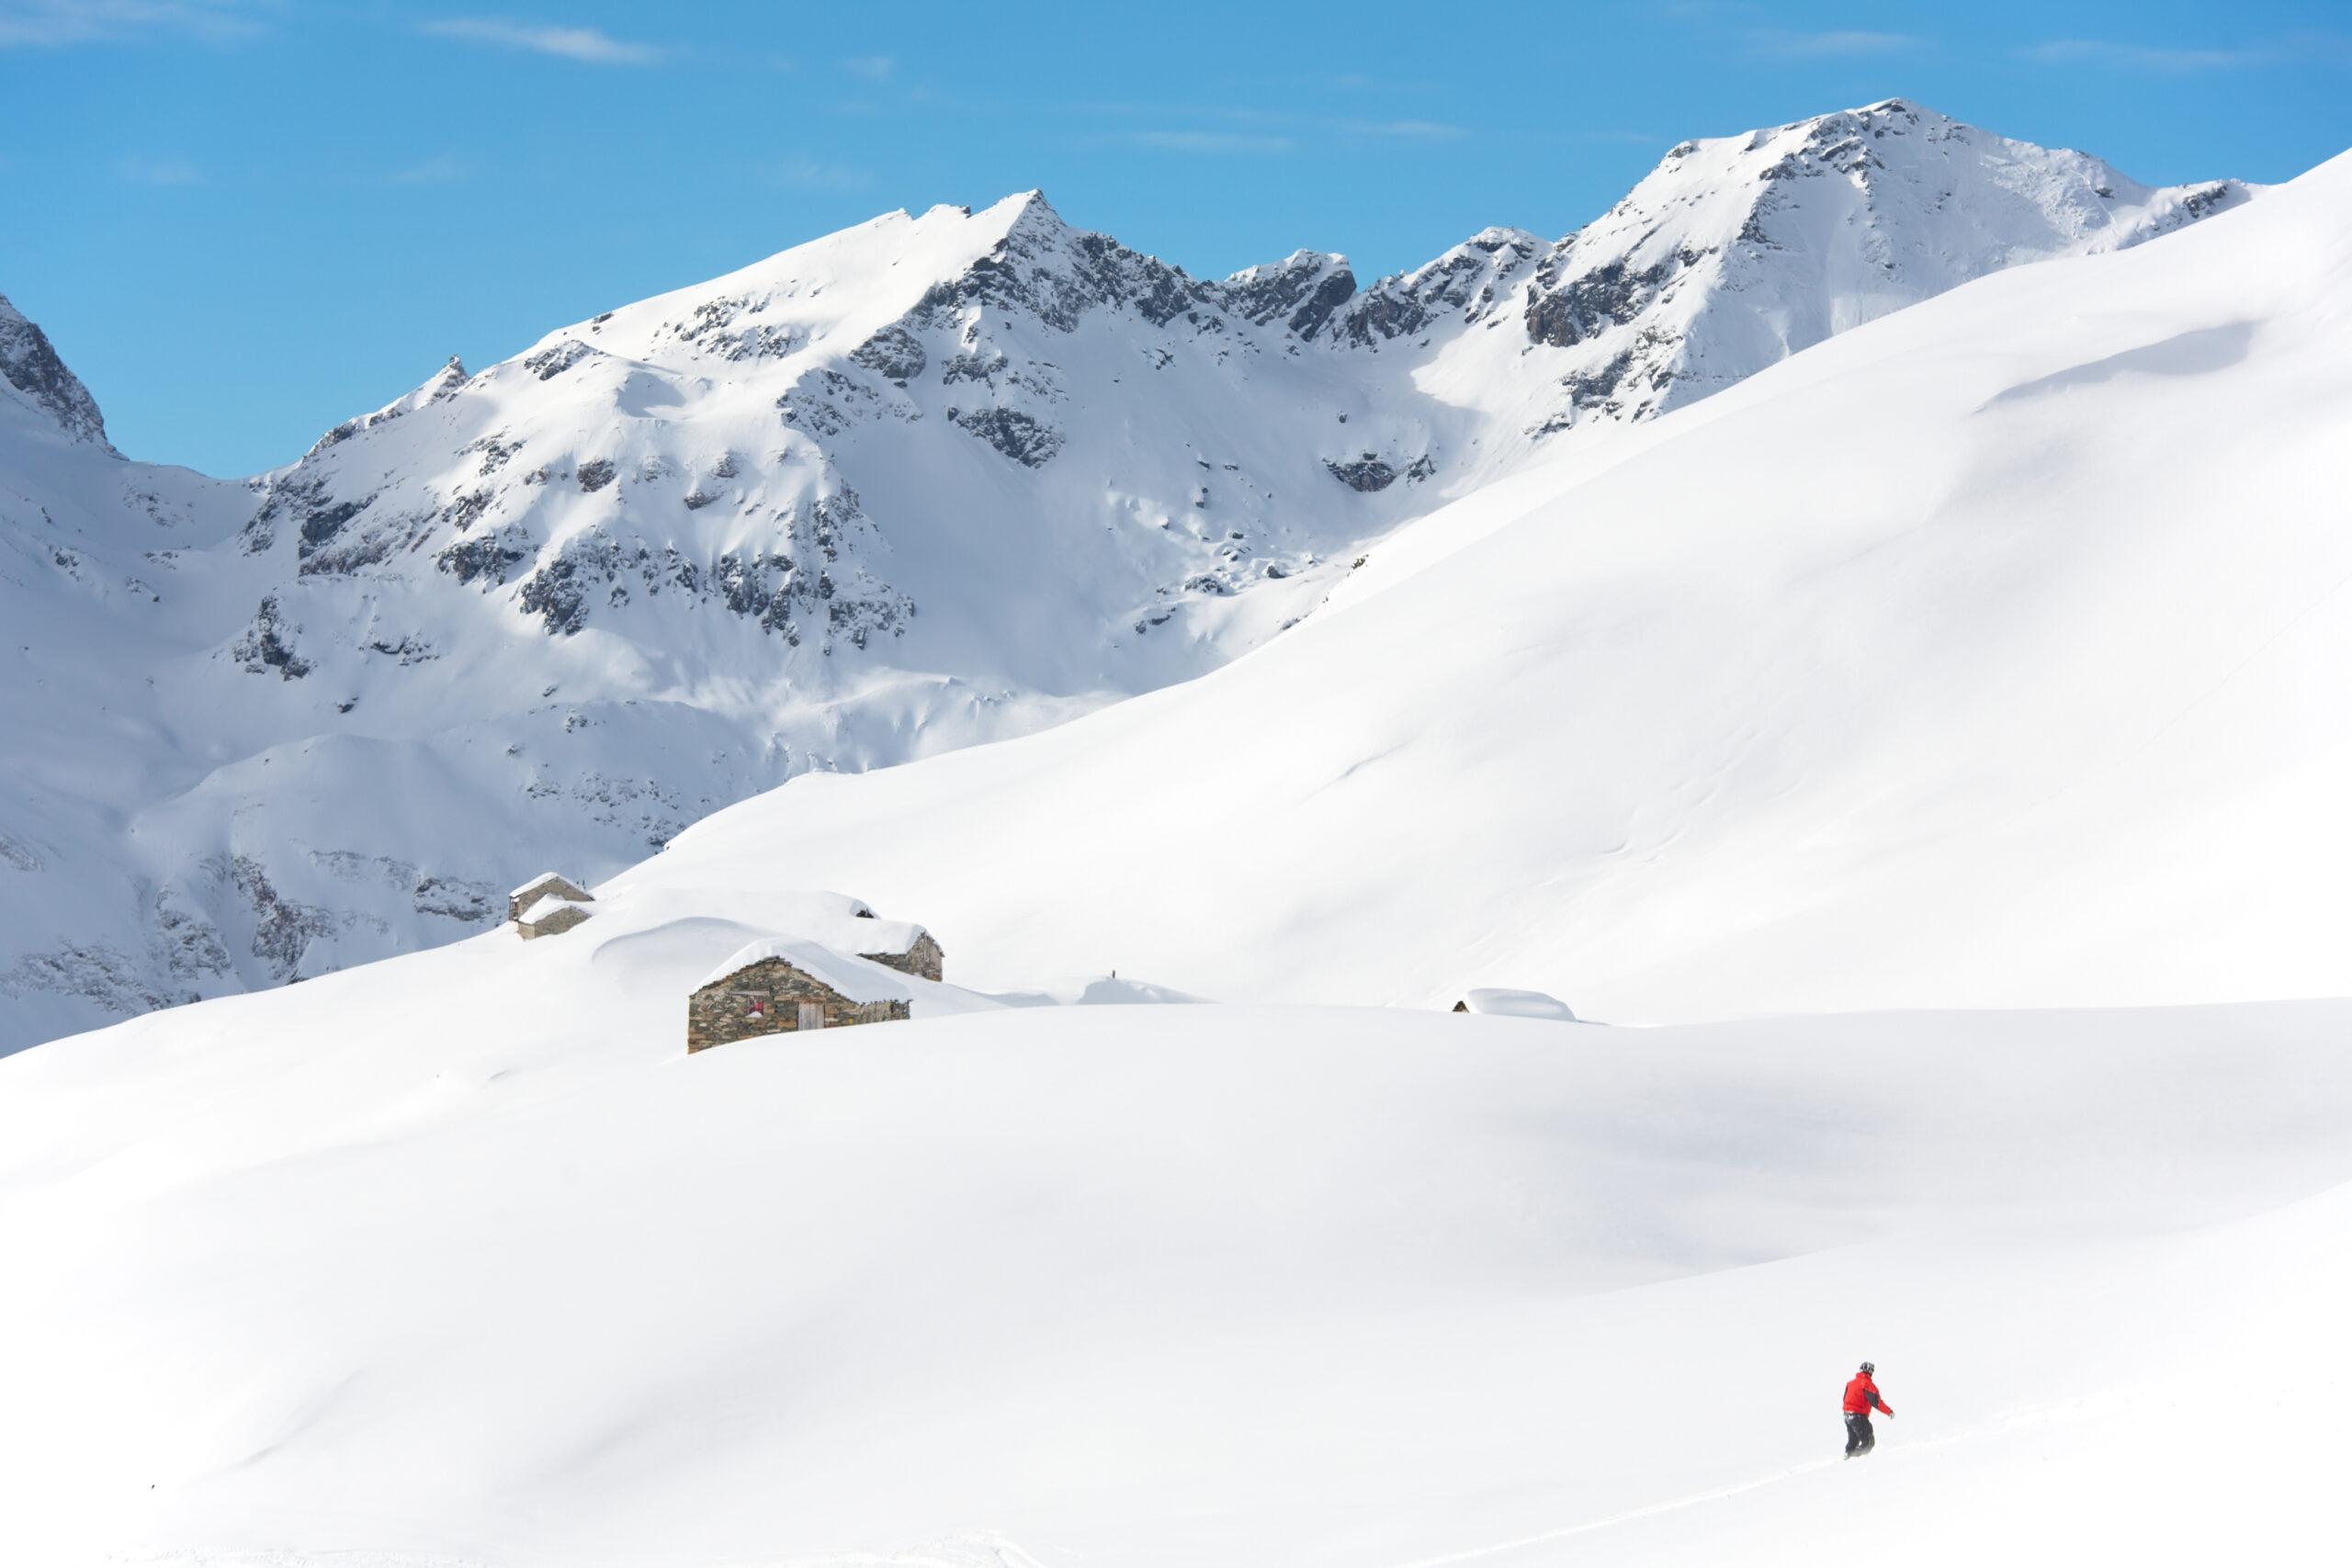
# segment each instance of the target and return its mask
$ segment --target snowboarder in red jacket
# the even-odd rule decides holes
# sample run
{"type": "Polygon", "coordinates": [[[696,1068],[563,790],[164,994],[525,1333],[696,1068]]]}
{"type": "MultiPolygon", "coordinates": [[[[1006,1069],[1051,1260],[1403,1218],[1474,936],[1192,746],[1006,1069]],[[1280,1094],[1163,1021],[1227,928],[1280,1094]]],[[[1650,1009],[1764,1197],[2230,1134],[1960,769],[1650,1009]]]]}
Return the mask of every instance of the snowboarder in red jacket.
{"type": "Polygon", "coordinates": [[[1892,1418],[1895,1413],[1883,1401],[1873,1380],[1874,1363],[1866,1360],[1846,1386],[1843,1400],[1843,1413],[1848,1434],[1845,1457],[1849,1459],[1870,1453],[1874,1446],[1874,1436],[1870,1413],[1874,1408],[1892,1418]]]}

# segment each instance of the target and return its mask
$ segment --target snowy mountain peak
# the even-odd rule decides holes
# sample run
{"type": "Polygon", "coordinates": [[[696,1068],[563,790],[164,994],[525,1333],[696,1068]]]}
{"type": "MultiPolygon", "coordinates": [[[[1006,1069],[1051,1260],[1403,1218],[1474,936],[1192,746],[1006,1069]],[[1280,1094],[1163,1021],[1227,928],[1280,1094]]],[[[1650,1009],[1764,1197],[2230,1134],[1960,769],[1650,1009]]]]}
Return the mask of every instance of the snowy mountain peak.
{"type": "Polygon", "coordinates": [[[1358,282],[1344,255],[1301,249],[1277,264],[1250,266],[1228,276],[1219,289],[1224,303],[1254,325],[1265,326],[1276,323],[1302,339],[1312,341],[1334,311],[1355,295],[1358,282]]]}
{"type": "Polygon", "coordinates": [[[1476,324],[1507,299],[1526,262],[1546,250],[1546,242],[1522,230],[1492,226],[1417,270],[1380,279],[1340,312],[1331,338],[1332,343],[1362,347],[1423,333],[1442,318],[1453,317],[1459,325],[1476,324]]]}
{"type": "Polygon", "coordinates": [[[111,456],[118,456],[106,435],[102,415],[94,397],[64,364],[41,329],[0,295],[0,380],[51,419],[73,440],[91,444],[111,456]]]}
{"type": "Polygon", "coordinates": [[[1569,352],[1545,430],[1591,418],[1642,419],[1687,404],[1835,333],[2009,265],[2124,247],[2243,203],[2254,190],[2237,180],[2157,189],[2132,182],[2096,157],[2000,138],[1899,98],[1738,136],[1681,142],[1616,207],[1540,258],[1524,305],[1529,341],[1569,352]]]}
{"type": "Polygon", "coordinates": [[[457,393],[469,378],[460,358],[453,355],[441,369],[410,393],[379,409],[342,423],[322,434],[306,455],[306,460],[357,434],[457,393]]]}

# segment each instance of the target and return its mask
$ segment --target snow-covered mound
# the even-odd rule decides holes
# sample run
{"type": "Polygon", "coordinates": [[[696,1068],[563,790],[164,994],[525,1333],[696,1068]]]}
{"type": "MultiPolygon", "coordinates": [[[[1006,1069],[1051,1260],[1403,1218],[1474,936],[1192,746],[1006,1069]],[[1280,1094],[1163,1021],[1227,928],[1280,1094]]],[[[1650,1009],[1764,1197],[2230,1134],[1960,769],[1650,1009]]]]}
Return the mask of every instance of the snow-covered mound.
{"type": "Polygon", "coordinates": [[[474,375],[454,363],[405,398],[334,427],[300,460],[241,488],[119,461],[95,404],[31,323],[0,313],[0,608],[17,636],[0,837],[23,891],[0,911],[0,1049],[175,1000],[282,983],[463,934],[500,917],[497,889],[550,863],[604,878],[713,810],[807,772],[856,772],[1032,730],[1218,667],[1312,613],[1376,538],[1544,455],[1594,444],[1857,322],[2014,263],[2129,244],[2244,198],[2236,184],[2151,192],[2089,157],[2007,142],[1898,101],[1736,139],[1687,144],[1600,223],[1557,244],[1494,228],[1414,272],[1362,288],[1343,258],[1312,252],[1213,282],[1068,225],[1034,191],[985,209],[891,214],[699,286],[598,315],[474,375]]]}
{"type": "Polygon", "coordinates": [[[2156,245],[2000,273],[1833,340],[1711,399],[1482,491],[1390,541],[1304,626],[1219,671],[1040,735],[860,777],[807,777],[696,826],[624,884],[693,880],[735,863],[774,863],[919,908],[970,980],[1008,982],[1044,964],[1128,969],[1217,998],[1450,1004],[1469,985],[1541,987],[1586,1016],[1624,1021],[1863,1007],[2131,1003],[2352,993],[2352,950],[2340,890],[2352,882],[2352,716],[2335,673],[2352,666],[2352,497],[2341,477],[2352,429],[2352,155],[2156,245]]]}
{"type": "Polygon", "coordinates": [[[2163,1012],[1866,1016],[1643,1031],[1419,1010],[1142,1006],[1012,1010],[913,978],[918,1019],[682,1052],[685,989],[789,902],[729,887],[601,890],[594,920],[527,946],[506,931],[270,992],[171,1010],[0,1061],[0,1338],[11,1354],[0,1558],[59,1568],[129,1562],[240,1568],[707,1568],[743,1563],[1394,1568],[1426,1562],[1817,1563],[1825,1542],[1890,1539],[1925,1563],[2307,1560],[2294,1543],[2334,1524],[2352,1226],[2352,1006],[2334,1002],[2163,1012]],[[1868,1356],[1897,1412],[1867,1465],[1839,1462],[1838,1387],[1868,1356]]]}

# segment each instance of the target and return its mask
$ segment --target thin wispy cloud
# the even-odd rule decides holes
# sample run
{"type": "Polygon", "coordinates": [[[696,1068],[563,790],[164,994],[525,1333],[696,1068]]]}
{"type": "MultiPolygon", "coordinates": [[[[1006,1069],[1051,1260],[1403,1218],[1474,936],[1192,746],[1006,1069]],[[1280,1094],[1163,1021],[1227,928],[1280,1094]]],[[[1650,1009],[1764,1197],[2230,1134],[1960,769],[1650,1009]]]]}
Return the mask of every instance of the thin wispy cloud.
{"type": "Polygon", "coordinates": [[[251,13],[257,7],[239,0],[0,0],[0,47],[60,47],[85,43],[132,41],[156,35],[193,36],[210,42],[252,36],[263,29],[251,13]]]}
{"type": "Polygon", "coordinates": [[[2301,61],[2316,62],[2341,67],[2352,66],[2352,35],[2305,29],[2287,35],[2279,42],[2278,53],[2301,61]]]}
{"type": "Polygon", "coordinates": [[[897,62],[893,56],[876,55],[851,59],[843,62],[843,68],[852,73],[866,80],[878,83],[888,79],[895,68],[897,62]]]}
{"type": "Polygon", "coordinates": [[[617,39],[595,28],[534,24],[493,17],[463,17],[427,22],[421,29],[428,35],[517,50],[587,63],[609,65],[647,65],[658,62],[666,51],[651,45],[617,39]]]}
{"type": "Polygon", "coordinates": [[[1161,151],[1225,155],[1263,155],[1286,153],[1295,151],[1296,141],[1287,137],[1238,132],[1191,130],[1148,130],[1126,133],[1112,140],[1161,151]]]}
{"type": "Polygon", "coordinates": [[[1431,121],[1410,119],[1378,121],[1352,119],[1334,119],[1318,122],[1326,128],[1348,135],[1424,141],[1439,141],[1454,139],[1466,134],[1462,128],[1431,121]]]}
{"type": "Polygon", "coordinates": [[[114,166],[118,177],[134,183],[158,186],[186,186],[202,183],[202,171],[193,162],[181,158],[152,159],[131,155],[118,159],[114,166]]]}
{"type": "Polygon", "coordinates": [[[2024,59],[2044,64],[2086,64],[2161,74],[2182,74],[2206,71],[2239,69],[2267,63],[2278,56],[2267,49],[2155,47],[2091,39],[2066,39],[2041,44],[2019,51],[2024,59]]]}
{"type": "Polygon", "coordinates": [[[872,176],[869,173],[844,165],[824,162],[808,155],[796,153],[788,156],[774,166],[770,172],[777,182],[793,188],[808,190],[846,190],[861,187],[871,183],[872,176]]]}
{"type": "Polygon", "coordinates": [[[1408,118],[1389,119],[1322,116],[1228,106],[1113,102],[1083,106],[1088,111],[1131,118],[1148,116],[1194,120],[1193,126],[1161,127],[1108,133],[1084,139],[1093,144],[1116,144],[1196,154],[1237,156],[1289,154],[1310,143],[1329,143],[1342,138],[1431,143],[1453,141],[1470,134],[1464,128],[1433,120],[1408,118]]]}
{"type": "Polygon", "coordinates": [[[1910,51],[1929,46],[1932,40],[1916,35],[1862,30],[1833,30],[1810,33],[1770,31],[1751,34],[1752,47],[1758,52],[1781,58],[1812,59],[1871,57],[1910,51]]]}
{"type": "Polygon", "coordinates": [[[453,183],[466,178],[469,172],[468,165],[453,156],[441,154],[385,175],[388,183],[418,186],[453,183]]]}

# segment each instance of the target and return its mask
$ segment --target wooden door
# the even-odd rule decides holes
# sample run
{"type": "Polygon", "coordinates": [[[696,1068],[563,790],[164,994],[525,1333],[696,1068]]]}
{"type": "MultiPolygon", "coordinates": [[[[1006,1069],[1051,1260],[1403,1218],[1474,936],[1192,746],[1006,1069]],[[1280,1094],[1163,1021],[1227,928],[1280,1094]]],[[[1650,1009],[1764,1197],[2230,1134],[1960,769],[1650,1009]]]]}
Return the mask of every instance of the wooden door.
{"type": "Polygon", "coordinates": [[[803,1001],[797,1004],[797,1028],[801,1031],[816,1030],[824,1027],[824,1010],[820,1003],[803,1001]]]}

